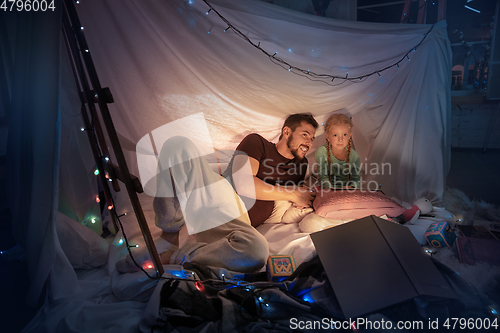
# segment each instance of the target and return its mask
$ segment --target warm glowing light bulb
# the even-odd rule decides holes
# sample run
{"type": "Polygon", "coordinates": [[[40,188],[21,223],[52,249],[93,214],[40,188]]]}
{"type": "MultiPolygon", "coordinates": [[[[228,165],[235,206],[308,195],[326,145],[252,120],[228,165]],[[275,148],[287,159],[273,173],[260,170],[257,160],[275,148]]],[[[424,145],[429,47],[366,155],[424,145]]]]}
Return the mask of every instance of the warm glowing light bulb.
{"type": "Polygon", "coordinates": [[[98,195],[96,197],[96,202],[98,202],[99,204],[100,200],[100,199],[98,195]]]}
{"type": "Polygon", "coordinates": [[[113,209],[113,205],[109,205],[108,208],[108,210],[112,210],[113,209]]]}
{"type": "Polygon", "coordinates": [[[142,267],[145,269],[149,269],[154,267],[151,261],[147,261],[143,263],[142,267]]]}

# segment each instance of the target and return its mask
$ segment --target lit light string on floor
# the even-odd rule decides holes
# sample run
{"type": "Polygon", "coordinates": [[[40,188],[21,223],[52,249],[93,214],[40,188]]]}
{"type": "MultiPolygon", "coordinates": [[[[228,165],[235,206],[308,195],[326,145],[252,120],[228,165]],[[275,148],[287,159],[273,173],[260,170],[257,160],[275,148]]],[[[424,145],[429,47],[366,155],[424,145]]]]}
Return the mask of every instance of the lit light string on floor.
{"type": "Polygon", "coordinates": [[[337,86],[346,82],[353,82],[353,83],[365,81],[368,77],[375,75],[382,76],[381,73],[394,67],[400,68],[400,64],[406,59],[410,60],[410,53],[415,52],[420,45],[422,44],[434,27],[434,23],[431,27],[428,32],[424,34],[420,42],[408,51],[403,57],[393,64],[367,74],[353,77],[349,77],[349,73],[347,71],[345,76],[340,76],[329,74],[316,73],[293,65],[278,57],[277,56],[278,52],[270,53],[261,47],[259,41],[257,44],[233,25],[210,4],[207,0],[203,0],[210,9],[206,12],[207,16],[212,11],[218,15],[219,17],[227,26],[224,32],[231,30],[239,37],[246,41],[266,55],[273,63],[291,72],[291,73],[305,77],[312,81],[318,81],[333,86],[337,86]],[[334,83],[335,79],[340,80],[340,83],[334,83]]]}

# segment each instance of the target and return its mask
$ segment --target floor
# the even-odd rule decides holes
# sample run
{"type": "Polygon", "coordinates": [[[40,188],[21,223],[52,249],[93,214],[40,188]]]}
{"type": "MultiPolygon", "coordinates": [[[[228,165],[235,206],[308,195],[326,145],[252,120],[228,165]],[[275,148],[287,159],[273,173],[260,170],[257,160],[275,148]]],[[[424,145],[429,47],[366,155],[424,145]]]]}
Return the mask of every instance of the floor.
{"type": "MultiPolygon", "coordinates": [[[[480,200],[500,206],[500,196],[497,191],[500,187],[500,150],[489,150],[484,153],[480,150],[462,149],[453,149],[452,154],[452,164],[447,180],[448,187],[460,189],[468,195],[471,200],[480,200]]],[[[6,261],[0,256],[0,293],[2,300],[0,311],[0,321],[3,333],[17,333],[35,316],[35,310],[25,304],[25,296],[29,286],[28,270],[25,260],[6,261]]],[[[7,205],[7,194],[5,190],[5,158],[0,158],[0,251],[4,251],[16,245],[12,236],[11,217],[7,205]]]]}

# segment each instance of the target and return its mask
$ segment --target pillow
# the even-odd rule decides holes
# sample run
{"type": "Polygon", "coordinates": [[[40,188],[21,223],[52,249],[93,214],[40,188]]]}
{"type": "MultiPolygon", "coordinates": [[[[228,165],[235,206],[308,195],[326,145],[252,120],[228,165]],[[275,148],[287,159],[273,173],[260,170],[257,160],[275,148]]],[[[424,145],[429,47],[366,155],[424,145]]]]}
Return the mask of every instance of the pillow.
{"type": "Polygon", "coordinates": [[[55,221],[57,233],[61,247],[74,269],[90,269],[99,267],[106,264],[108,260],[109,245],[105,240],[90,229],[77,222],[58,211],[55,221]]]}
{"type": "Polygon", "coordinates": [[[313,212],[313,208],[306,208],[300,209],[292,205],[286,211],[282,218],[282,223],[299,223],[304,217],[313,212]]]}
{"type": "Polygon", "coordinates": [[[318,215],[314,213],[311,213],[303,218],[301,222],[300,220],[299,227],[300,231],[304,233],[312,233],[316,232],[332,227],[333,227],[347,222],[351,220],[344,220],[338,219],[340,220],[329,219],[318,215]]]}
{"type": "Polygon", "coordinates": [[[401,215],[406,209],[391,199],[380,192],[374,192],[363,189],[344,189],[334,190],[330,189],[319,191],[313,203],[313,207],[318,215],[331,219],[356,219],[371,215],[381,216],[385,214],[391,217],[395,217],[401,215]]]}
{"type": "Polygon", "coordinates": [[[290,201],[284,200],[276,200],[274,203],[274,207],[272,212],[271,215],[262,223],[280,223],[286,211],[290,208],[292,204],[290,201]]]}

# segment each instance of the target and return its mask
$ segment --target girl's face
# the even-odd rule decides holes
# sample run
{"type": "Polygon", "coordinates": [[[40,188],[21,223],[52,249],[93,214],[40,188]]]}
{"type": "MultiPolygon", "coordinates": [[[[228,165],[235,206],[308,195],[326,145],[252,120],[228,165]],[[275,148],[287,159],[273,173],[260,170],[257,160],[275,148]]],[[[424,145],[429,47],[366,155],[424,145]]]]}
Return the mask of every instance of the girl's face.
{"type": "Polygon", "coordinates": [[[331,143],[332,149],[336,150],[340,150],[345,148],[348,144],[351,137],[352,132],[350,126],[346,124],[341,124],[337,125],[330,126],[328,133],[325,133],[326,139],[331,143]]]}

